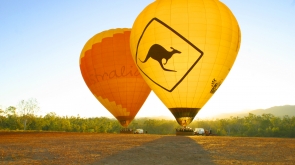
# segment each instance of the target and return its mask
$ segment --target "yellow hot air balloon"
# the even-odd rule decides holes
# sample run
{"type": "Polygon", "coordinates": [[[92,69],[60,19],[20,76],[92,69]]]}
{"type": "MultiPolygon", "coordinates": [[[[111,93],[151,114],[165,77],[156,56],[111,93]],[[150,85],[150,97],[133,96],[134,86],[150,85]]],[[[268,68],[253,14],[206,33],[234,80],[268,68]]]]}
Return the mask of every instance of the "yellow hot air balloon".
{"type": "Polygon", "coordinates": [[[141,75],[139,73],[132,58],[130,50],[130,37],[131,29],[125,28],[111,29],[97,34],[90,39],[85,45],[80,56],[80,69],[85,82],[92,93],[99,101],[120,123],[123,127],[127,127],[134,118],[145,101],[151,90],[145,82],[141,75]]]}
{"type": "Polygon", "coordinates": [[[130,45],[133,58],[144,79],[161,100],[169,109],[180,125],[187,126],[194,118],[199,111],[212,96],[222,83],[228,74],[237,56],[240,47],[241,37],[240,29],[236,19],[228,7],[218,0],[156,0],[145,8],[136,19],[133,25],[130,40],[130,45]]]}

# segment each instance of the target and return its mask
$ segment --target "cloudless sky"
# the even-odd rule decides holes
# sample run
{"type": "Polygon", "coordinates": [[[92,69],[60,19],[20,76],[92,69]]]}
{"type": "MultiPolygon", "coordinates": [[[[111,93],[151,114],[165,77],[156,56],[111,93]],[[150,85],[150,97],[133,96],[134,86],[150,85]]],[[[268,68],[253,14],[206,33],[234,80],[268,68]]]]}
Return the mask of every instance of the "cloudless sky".
{"type": "MultiPolygon", "coordinates": [[[[102,31],[114,28],[131,28],[137,16],[152,0],[88,0],[84,1],[76,0],[65,1],[55,0],[46,1],[32,0],[0,0],[0,108],[5,109],[9,106],[17,106],[19,101],[31,98],[36,98],[40,105],[42,115],[53,112],[61,116],[74,116],[78,114],[83,117],[94,117],[105,116],[110,117],[111,115],[96,99],[89,90],[82,77],[79,66],[79,57],[84,44],[94,35],[102,31]]],[[[285,105],[295,105],[295,0],[220,0],[232,10],[240,25],[242,37],[240,50],[235,63],[222,85],[214,95],[200,111],[196,118],[210,117],[216,114],[271,107],[285,105]]],[[[152,91],[136,117],[151,116],[165,116],[172,117],[171,113],[162,103],[152,91]]]]}

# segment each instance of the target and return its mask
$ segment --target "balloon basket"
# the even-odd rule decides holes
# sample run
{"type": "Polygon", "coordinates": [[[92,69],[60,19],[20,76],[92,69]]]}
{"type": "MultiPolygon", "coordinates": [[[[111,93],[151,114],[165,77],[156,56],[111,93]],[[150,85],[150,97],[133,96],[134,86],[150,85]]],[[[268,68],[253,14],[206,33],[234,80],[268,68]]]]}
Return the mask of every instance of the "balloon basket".
{"type": "Polygon", "coordinates": [[[133,131],[120,131],[120,134],[134,134],[133,131]]]}
{"type": "Polygon", "coordinates": [[[133,130],[132,129],[128,129],[126,128],[121,130],[120,129],[120,134],[134,134],[133,130]]]}
{"type": "Polygon", "coordinates": [[[192,129],[188,127],[184,127],[182,128],[176,129],[176,136],[193,136],[194,134],[194,133],[193,129],[192,129]]]}

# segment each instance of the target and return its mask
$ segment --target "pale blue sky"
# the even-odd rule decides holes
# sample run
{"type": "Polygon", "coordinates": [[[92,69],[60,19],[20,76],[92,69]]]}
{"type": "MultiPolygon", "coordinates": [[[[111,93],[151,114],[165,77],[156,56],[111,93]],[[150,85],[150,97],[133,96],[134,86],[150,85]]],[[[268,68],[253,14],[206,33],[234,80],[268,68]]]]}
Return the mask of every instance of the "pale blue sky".
{"type": "MultiPolygon", "coordinates": [[[[80,53],[87,40],[97,33],[113,28],[131,28],[136,17],[152,0],[92,0],[84,1],[76,0],[66,1],[52,0],[48,1],[28,0],[0,0],[0,107],[4,109],[11,105],[16,106],[21,99],[36,98],[40,105],[42,113],[55,112],[59,115],[75,116],[79,114],[84,117],[95,116],[112,116],[109,112],[97,101],[88,89],[80,73],[79,62],[80,53]]],[[[232,10],[240,25],[242,36],[241,48],[236,61],[226,80],[215,94],[207,103],[196,117],[209,117],[213,114],[270,107],[284,105],[295,105],[295,0],[220,0],[232,10]]],[[[137,116],[172,116],[168,110],[152,92],[137,116]]]]}

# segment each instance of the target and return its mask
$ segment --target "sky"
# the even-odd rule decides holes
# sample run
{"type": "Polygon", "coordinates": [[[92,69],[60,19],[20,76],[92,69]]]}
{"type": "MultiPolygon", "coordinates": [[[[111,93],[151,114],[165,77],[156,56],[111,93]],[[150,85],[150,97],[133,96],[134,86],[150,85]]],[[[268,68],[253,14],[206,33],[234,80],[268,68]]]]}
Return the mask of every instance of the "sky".
{"type": "MultiPolygon", "coordinates": [[[[16,106],[22,100],[33,98],[37,99],[40,107],[39,115],[43,115],[54,111],[57,115],[66,116],[97,117],[113,117],[110,113],[99,103],[89,90],[82,77],[79,65],[79,57],[85,43],[94,35],[105,30],[116,28],[131,28],[138,14],[149,4],[154,0],[88,0],[84,1],[76,0],[67,1],[53,0],[48,1],[30,0],[0,0],[0,108],[5,109],[10,106],[16,106]]],[[[220,113],[232,113],[246,110],[263,109],[275,106],[290,105],[295,105],[295,0],[220,0],[230,8],[237,19],[240,26],[242,38],[240,50],[231,71],[218,90],[200,111],[196,118],[209,118],[220,113]]],[[[174,118],[170,112],[152,91],[136,117],[147,117],[164,116],[174,118]]]]}

